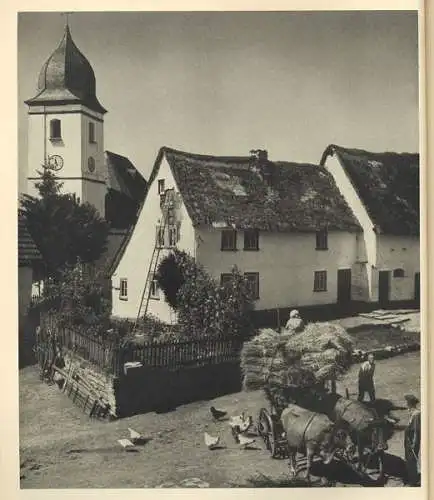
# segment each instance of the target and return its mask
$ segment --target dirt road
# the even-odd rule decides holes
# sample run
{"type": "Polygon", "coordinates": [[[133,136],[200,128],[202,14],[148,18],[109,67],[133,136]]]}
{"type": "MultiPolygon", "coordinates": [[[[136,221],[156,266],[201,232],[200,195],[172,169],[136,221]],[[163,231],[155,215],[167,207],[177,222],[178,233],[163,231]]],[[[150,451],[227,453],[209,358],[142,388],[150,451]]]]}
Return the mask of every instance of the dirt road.
{"type": "MultiPolygon", "coordinates": [[[[113,422],[100,422],[89,419],[55,387],[40,383],[36,367],[28,367],[20,372],[20,436],[21,488],[130,488],[188,486],[201,487],[223,487],[250,486],[249,479],[263,474],[275,481],[288,479],[287,460],[272,460],[259,438],[253,450],[241,450],[232,437],[227,422],[213,423],[209,411],[210,404],[226,409],[232,415],[240,414],[243,409],[255,418],[261,406],[267,405],[261,392],[241,393],[224,396],[212,401],[202,401],[183,406],[170,413],[161,414],[151,413],[113,422]],[[128,426],[151,438],[148,443],[133,452],[125,452],[116,440],[128,436],[128,426]],[[203,431],[220,436],[225,448],[210,452],[203,444],[203,431]]],[[[420,357],[418,352],[378,362],[376,381],[378,397],[389,399],[398,404],[403,404],[402,396],[409,391],[418,394],[420,383],[420,357]]],[[[403,455],[402,442],[402,431],[398,431],[389,443],[389,454],[399,457],[403,455]]],[[[338,387],[339,393],[346,387],[355,393],[357,368],[355,365],[338,387]]],[[[330,473],[339,483],[353,484],[357,479],[342,472],[338,463],[330,473]]],[[[400,460],[392,457],[387,466],[396,471],[400,460]]],[[[404,424],[407,418],[405,411],[396,411],[404,424]]],[[[400,479],[390,478],[389,486],[400,485],[400,479]]]]}

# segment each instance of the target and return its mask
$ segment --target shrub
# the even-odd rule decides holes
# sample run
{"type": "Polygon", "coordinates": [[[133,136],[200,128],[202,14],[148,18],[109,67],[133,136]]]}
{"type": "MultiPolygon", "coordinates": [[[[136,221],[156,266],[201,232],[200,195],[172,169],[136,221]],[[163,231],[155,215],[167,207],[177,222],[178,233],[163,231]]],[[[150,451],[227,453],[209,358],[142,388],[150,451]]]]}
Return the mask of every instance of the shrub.
{"type": "Polygon", "coordinates": [[[160,263],[156,277],[168,303],[178,314],[179,326],[187,337],[196,337],[204,334],[213,335],[225,334],[233,336],[247,337],[252,331],[251,314],[253,306],[247,282],[235,267],[232,271],[232,279],[224,286],[219,285],[191,256],[184,252],[176,250],[160,263]]]}
{"type": "Polygon", "coordinates": [[[104,297],[102,285],[97,276],[91,277],[79,262],[74,266],[68,266],[59,273],[58,279],[47,279],[44,289],[42,301],[36,305],[41,312],[48,312],[56,316],[61,325],[73,327],[83,327],[83,331],[88,335],[106,336],[106,332],[110,327],[110,301],[104,297]]]}

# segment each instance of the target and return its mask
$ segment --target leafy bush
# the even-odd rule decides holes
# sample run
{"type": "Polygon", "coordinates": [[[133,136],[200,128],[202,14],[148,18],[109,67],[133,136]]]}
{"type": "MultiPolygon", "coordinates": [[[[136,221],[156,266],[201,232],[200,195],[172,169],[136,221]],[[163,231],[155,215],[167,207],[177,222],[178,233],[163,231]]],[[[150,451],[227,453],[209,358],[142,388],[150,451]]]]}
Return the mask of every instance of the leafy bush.
{"type": "Polygon", "coordinates": [[[163,291],[167,302],[178,314],[178,324],[187,337],[196,337],[204,334],[213,335],[226,334],[230,336],[246,337],[252,332],[251,315],[253,304],[247,282],[235,267],[232,271],[232,279],[224,286],[219,285],[191,256],[184,252],[176,250],[160,263],[156,278],[160,287],[163,291]]]}
{"type": "Polygon", "coordinates": [[[68,266],[59,273],[58,279],[48,279],[44,287],[43,298],[37,305],[41,312],[49,312],[57,317],[61,325],[73,327],[84,327],[87,335],[105,336],[105,332],[110,328],[110,301],[104,295],[101,281],[98,276],[91,276],[79,261],[75,266],[68,266]]]}

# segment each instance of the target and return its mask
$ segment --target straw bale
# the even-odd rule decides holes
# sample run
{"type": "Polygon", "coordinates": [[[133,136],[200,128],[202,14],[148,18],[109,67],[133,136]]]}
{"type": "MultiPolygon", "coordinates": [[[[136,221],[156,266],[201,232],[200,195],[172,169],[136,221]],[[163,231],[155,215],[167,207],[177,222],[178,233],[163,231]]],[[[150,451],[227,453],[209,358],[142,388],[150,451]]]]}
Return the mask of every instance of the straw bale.
{"type": "Polygon", "coordinates": [[[311,323],[302,332],[295,334],[288,333],[279,335],[274,330],[265,329],[255,338],[244,344],[241,354],[241,366],[244,377],[243,386],[245,390],[256,390],[260,388],[270,387],[280,394],[281,386],[304,388],[311,387],[328,378],[346,370],[349,365],[349,353],[351,353],[352,339],[341,326],[329,323],[311,323]]]}
{"type": "Polygon", "coordinates": [[[352,337],[348,334],[344,328],[339,325],[328,323],[322,323],[309,323],[302,332],[290,336],[287,343],[287,348],[297,350],[304,352],[321,352],[327,349],[334,348],[340,351],[346,352],[352,349],[353,342],[352,337]]]}

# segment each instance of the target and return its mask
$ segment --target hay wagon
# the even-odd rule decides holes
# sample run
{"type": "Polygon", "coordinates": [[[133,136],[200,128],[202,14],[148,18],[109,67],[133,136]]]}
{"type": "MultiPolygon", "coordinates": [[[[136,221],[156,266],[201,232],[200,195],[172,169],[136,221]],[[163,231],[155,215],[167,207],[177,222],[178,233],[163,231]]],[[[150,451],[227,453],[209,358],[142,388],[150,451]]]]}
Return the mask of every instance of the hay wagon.
{"type": "MultiPolygon", "coordinates": [[[[352,443],[360,444],[360,436],[365,433],[364,450],[370,459],[377,458],[381,478],[384,472],[382,463],[384,447],[378,438],[380,424],[372,419],[368,426],[368,418],[348,415],[359,410],[355,407],[359,404],[336,394],[336,378],[345,373],[351,364],[352,339],[343,328],[335,324],[325,323],[307,324],[302,332],[289,335],[282,335],[270,330],[264,330],[250,341],[245,343],[241,354],[242,366],[244,376],[243,383],[244,391],[263,389],[269,403],[269,408],[261,408],[257,417],[258,431],[273,458],[284,458],[288,454],[286,438],[281,420],[282,410],[291,403],[314,412],[326,414],[334,423],[348,416],[348,435],[352,437],[352,443]]],[[[350,455],[344,452],[341,457],[354,469],[350,455]]],[[[364,453],[358,456],[357,470],[361,472],[364,453]]],[[[350,451],[354,448],[360,451],[360,446],[351,446],[350,451]]]]}

